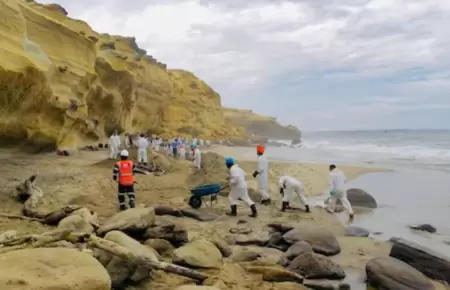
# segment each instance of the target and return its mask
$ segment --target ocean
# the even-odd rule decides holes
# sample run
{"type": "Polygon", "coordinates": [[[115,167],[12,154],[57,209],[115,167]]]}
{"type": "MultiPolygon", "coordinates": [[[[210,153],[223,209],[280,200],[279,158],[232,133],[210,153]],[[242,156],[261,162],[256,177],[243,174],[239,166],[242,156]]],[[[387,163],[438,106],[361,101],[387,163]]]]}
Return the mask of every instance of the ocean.
{"type": "MultiPolygon", "coordinates": [[[[271,147],[268,155],[269,159],[281,161],[296,162],[352,165],[357,166],[393,169],[389,172],[369,173],[349,182],[349,186],[364,189],[375,197],[379,204],[379,208],[371,212],[356,215],[354,223],[364,227],[373,232],[382,233],[373,238],[387,240],[394,236],[399,236],[421,244],[450,257],[450,130],[388,130],[384,131],[353,131],[331,132],[305,132],[302,137],[302,143],[299,148],[271,147]],[[428,223],[437,228],[437,233],[431,234],[409,230],[408,225],[428,223]]],[[[277,142],[290,143],[285,140],[272,140],[277,142]]],[[[344,214],[339,214],[340,217],[344,220],[344,214]]]]}

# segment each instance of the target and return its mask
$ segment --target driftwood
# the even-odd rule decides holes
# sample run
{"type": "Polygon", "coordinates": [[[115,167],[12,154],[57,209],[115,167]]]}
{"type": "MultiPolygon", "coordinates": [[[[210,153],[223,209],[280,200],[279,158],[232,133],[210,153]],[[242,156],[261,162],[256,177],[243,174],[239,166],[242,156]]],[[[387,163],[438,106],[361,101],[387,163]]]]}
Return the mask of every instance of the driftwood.
{"type": "Polygon", "coordinates": [[[57,229],[57,230],[46,232],[42,234],[36,235],[30,235],[15,237],[2,241],[1,244],[4,247],[0,247],[0,254],[16,250],[35,248],[37,248],[59,241],[64,240],[71,234],[71,229],[57,229]]]}
{"type": "Polygon", "coordinates": [[[62,208],[52,212],[48,213],[42,213],[35,211],[24,210],[24,216],[17,215],[4,213],[0,213],[0,217],[3,217],[13,219],[19,219],[33,221],[37,221],[49,225],[57,225],[63,219],[73,213],[73,212],[82,208],[82,206],[74,205],[69,205],[62,208]]]}
{"type": "Polygon", "coordinates": [[[190,269],[172,264],[164,262],[158,261],[154,261],[146,257],[135,256],[132,252],[127,249],[127,248],[117,244],[117,243],[100,238],[94,235],[85,235],[77,237],[73,236],[68,239],[74,242],[88,242],[89,247],[93,247],[97,248],[131,262],[145,268],[152,269],[157,269],[176,274],[194,279],[200,281],[207,280],[208,276],[200,272],[190,269]]]}

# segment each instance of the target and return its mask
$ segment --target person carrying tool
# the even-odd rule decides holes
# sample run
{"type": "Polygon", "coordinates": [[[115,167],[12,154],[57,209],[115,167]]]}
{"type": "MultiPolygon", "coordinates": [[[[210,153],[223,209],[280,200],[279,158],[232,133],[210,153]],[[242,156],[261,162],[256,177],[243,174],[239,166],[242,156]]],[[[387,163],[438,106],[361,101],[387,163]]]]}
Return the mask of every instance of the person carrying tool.
{"type": "Polygon", "coordinates": [[[229,171],[229,175],[228,180],[230,188],[230,192],[228,196],[230,204],[231,212],[227,213],[227,215],[232,216],[237,216],[237,204],[238,200],[242,200],[250,207],[252,212],[249,217],[257,218],[257,210],[255,205],[253,201],[249,198],[248,192],[247,183],[245,179],[246,173],[236,164],[232,158],[228,157],[225,159],[225,163],[229,171]]]}
{"type": "Polygon", "coordinates": [[[120,153],[120,158],[121,160],[115,163],[113,171],[113,180],[118,182],[118,196],[119,206],[120,210],[127,210],[125,199],[126,195],[129,200],[129,204],[130,208],[134,208],[135,206],[134,174],[136,173],[136,167],[133,161],[129,160],[129,152],[126,150],[122,150],[120,153]]]}
{"type": "Polygon", "coordinates": [[[280,193],[283,197],[282,203],[282,207],[281,212],[285,212],[286,209],[290,209],[290,203],[292,200],[294,192],[295,192],[306,209],[306,212],[310,212],[310,208],[307,200],[303,193],[303,187],[302,183],[298,180],[292,177],[288,176],[282,176],[279,181],[279,185],[280,193]]]}
{"type": "Polygon", "coordinates": [[[257,168],[254,172],[252,177],[257,178],[258,191],[261,196],[261,204],[265,205],[269,205],[271,202],[270,196],[268,194],[268,175],[269,171],[268,164],[268,160],[264,154],[265,150],[264,146],[261,145],[257,145],[257,168]]]}

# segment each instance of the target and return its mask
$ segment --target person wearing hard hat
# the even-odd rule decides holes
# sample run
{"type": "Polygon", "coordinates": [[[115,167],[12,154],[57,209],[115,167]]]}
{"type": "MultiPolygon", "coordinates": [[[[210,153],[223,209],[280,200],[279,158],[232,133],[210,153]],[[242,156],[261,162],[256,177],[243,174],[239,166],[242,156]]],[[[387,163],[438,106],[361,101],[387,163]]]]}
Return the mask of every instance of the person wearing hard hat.
{"type": "Polygon", "coordinates": [[[232,158],[228,157],[225,159],[225,163],[229,171],[229,175],[228,180],[230,188],[230,192],[228,196],[230,204],[231,212],[227,213],[227,215],[232,216],[237,216],[237,204],[238,200],[244,201],[251,209],[251,214],[248,216],[255,218],[257,217],[257,210],[255,205],[253,201],[249,198],[248,192],[247,183],[245,179],[246,173],[236,164],[232,158]]]}
{"type": "Polygon", "coordinates": [[[133,161],[128,159],[130,153],[126,150],[122,150],[120,153],[120,161],[116,162],[114,166],[113,175],[113,180],[118,182],[118,196],[119,206],[120,210],[126,210],[127,208],[125,198],[127,196],[129,200],[129,204],[130,208],[135,208],[134,174],[136,173],[136,167],[133,161]]]}
{"type": "Polygon", "coordinates": [[[292,177],[288,176],[282,176],[279,181],[279,185],[280,193],[283,197],[282,203],[282,207],[281,211],[284,212],[285,210],[290,208],[290,203],[293,197],[294,192],[295,192],[306,209],[306,212],[311,212],[306,198],[303,193],[303,187],[302,183],[298,180],[292,177]]]}
{"type": "Polygon", "coordinates": [[[252,177],[257,178],[258,191],[261,196],[261,204],[267,205],[271,203],[270,195],[269,197],[268,192],[268,172],[269,174],[268,160],[264,154],[265,150],[264,146],[261,145],[257,145],[257,168],[254,172],[252,177]]]}

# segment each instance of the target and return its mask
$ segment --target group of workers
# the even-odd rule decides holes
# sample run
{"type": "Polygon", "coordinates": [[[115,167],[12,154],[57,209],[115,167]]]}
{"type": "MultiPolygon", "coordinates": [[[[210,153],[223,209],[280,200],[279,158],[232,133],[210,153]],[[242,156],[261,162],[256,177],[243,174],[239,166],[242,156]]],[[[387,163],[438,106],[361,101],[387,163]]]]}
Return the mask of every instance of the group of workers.
{"type": "MultiPolygon", "coordinates": [[[[250,207],[251,211],[250,217],[257,217],[257,211],[255,203],[249,197],[245,171],[240,168],[230,156],[225,159],[225,164],[229,170],[229,185],[231,190],[229,195],[230,211],[226,214],[232,216],[237,216],[237,204],[240,199],[250,207]]],[[[339,200],[346,211],[348,212],[350,220],[355,216],[351,205],[347,197],[346,184],[346,175],[334,165],[329,166],[330,173],[329,186],[328,190],[329,196],[329,202],[326,208],[330,213],[334,213],[336,202],[339,200]]],[[[296,178],[289,176],[281,176],[278,183],[279,193],[283,196],[281,210],[284,213],[287,209],[291,209],[290,204],[295,194],[299,197],[300,201],[305,207],[305,212],[310,212],[310,207],[304,193],[304,189],[302,183],[296,178]]],[[[272,202],[268,192],[268,173],[269,171],[267,159],[264,154],[265,148],[259,144],[256,151],[258,158],[257,163],[257,167],[252,176],[257,179],[258,191],[261,197],[261,204],[268,205],[272,202]]]]}

